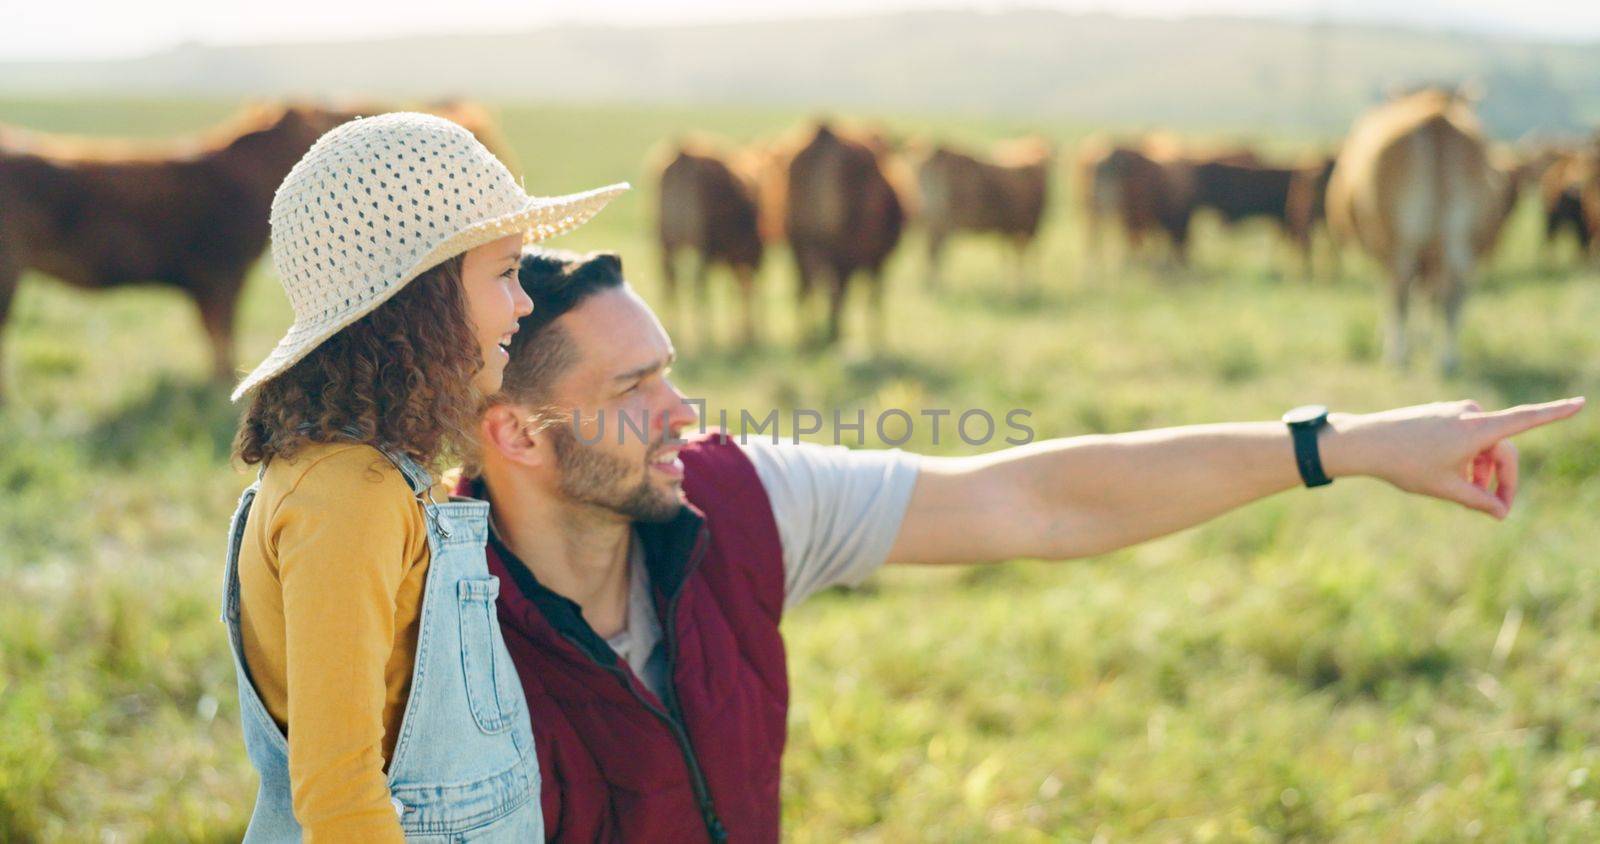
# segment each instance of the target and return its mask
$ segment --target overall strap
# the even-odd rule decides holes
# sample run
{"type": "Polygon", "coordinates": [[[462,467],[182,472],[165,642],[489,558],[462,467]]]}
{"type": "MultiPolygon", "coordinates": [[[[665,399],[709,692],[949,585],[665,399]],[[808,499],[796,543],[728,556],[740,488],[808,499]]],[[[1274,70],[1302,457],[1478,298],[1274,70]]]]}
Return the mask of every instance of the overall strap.
{"type": "Polygon", "coordinates": [[[242,492],[234,514],[231,518],[226,551],[220,619],[224,624],[239,618],[238,561],[243,541],[245,524],[248,514],[261,485],[261,477],[265,471],[264,466],[256,481],[242,492]]]}
{"type": "Polygon", "coordinates": [[[423,508],[426,517],[432,524],[442,538],[449,538],[452,531],[451,521],[438,511],[439,502],[434,499],[432,493],[434,480],[430,473],[412,458],[402,452],[379,446],[378,450],[399,469],[409,484],[416,499],[423,508]]]}
{"type": "Polygon", "coordinates": [[[434,483],[432,475],[412,458],[404,453],[384,447],[378,447],[378,450],[398,468],[406,479],[414,494],[421,500],[428,497],[434,483]]]}

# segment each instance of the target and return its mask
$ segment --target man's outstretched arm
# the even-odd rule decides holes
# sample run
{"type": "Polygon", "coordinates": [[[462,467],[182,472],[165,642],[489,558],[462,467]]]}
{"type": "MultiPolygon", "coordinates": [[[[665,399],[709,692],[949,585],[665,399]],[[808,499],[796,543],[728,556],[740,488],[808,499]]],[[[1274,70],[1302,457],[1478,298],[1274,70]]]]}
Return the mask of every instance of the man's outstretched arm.
{"type": "MultiPolygon", "coordinates": [[[[1301,484],[1289,431],[1281,421],[1188,426],[1130,433],[1055,439],[973,457],[924,457],[912,497],[887,562],[892,563],[960,563],[1028,557],[1067,559],[1109,552],[1196,525],[1252,501],[1301,484]]],[[[1485,413],[1470,401],[1416,406],[1372,414],[1332,414],[1318,441],[1324,468],[1329,477],[1372,476],[1406,491],[1452,501],[1502,519],[1508,513],[1517,489],[1517,453],[1508,438],[1526,430],[1571,416],[1583,407],[1582,397],[1485,413]]]]}

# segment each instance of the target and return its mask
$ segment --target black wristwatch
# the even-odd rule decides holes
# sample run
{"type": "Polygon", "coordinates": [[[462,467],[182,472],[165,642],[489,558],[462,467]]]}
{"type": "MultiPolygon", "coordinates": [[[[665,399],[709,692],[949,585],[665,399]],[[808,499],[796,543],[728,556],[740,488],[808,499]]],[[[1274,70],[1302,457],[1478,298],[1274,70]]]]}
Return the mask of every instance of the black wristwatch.
{"type": "Polygon", "coordinates": [[[1316,487],[1331,484],[1333,480],[1324,473],[1318,446],[1318,436],[1321,429],[1327,424],[1328,408],[1321,405],[1307,405],[1292,409],[1283,415],[1282,420],[1290,429],[1299,474],[1307,487],[1316,487]]]}

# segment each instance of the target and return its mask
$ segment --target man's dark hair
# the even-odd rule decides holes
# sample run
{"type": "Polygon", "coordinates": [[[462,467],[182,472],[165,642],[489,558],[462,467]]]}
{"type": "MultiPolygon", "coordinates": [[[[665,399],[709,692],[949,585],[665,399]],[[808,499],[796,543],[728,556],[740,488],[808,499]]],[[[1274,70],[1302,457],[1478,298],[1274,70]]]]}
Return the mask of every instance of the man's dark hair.
{"type": "Polygon", "coordinates": [[[575,361],[576,351],[566,331],[555,322],[595,293],[625,285],[620,258],[616,254],[603,252],[582,254],[559,250],[533,249],[523,255],[519,270],[519,283],[535,305],[532,313],[519,321],[519,329],[508,348],[510,359],[504,372],[501,392],[507,399],[524,404],[542,404],[547,401],[550,387],[561,373],[575,361]]]}

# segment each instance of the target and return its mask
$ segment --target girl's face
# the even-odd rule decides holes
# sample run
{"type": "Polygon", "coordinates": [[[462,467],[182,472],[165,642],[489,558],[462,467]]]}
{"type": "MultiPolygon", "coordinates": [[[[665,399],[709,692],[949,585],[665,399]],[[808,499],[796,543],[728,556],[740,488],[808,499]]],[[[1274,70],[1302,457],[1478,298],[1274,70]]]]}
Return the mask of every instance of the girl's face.
{"type": "Polygon", "coordinates": [[[504,346],[518,329],[518,320],[532,312],[533,304],[521,287],[518,278],[522,238],[521,234],[514,234],[472,249],[464,254],[461,274],[468,312],[484,364],[474,376],[473,384],[484,396],[498,392],[509,356],[504,346]]]}

